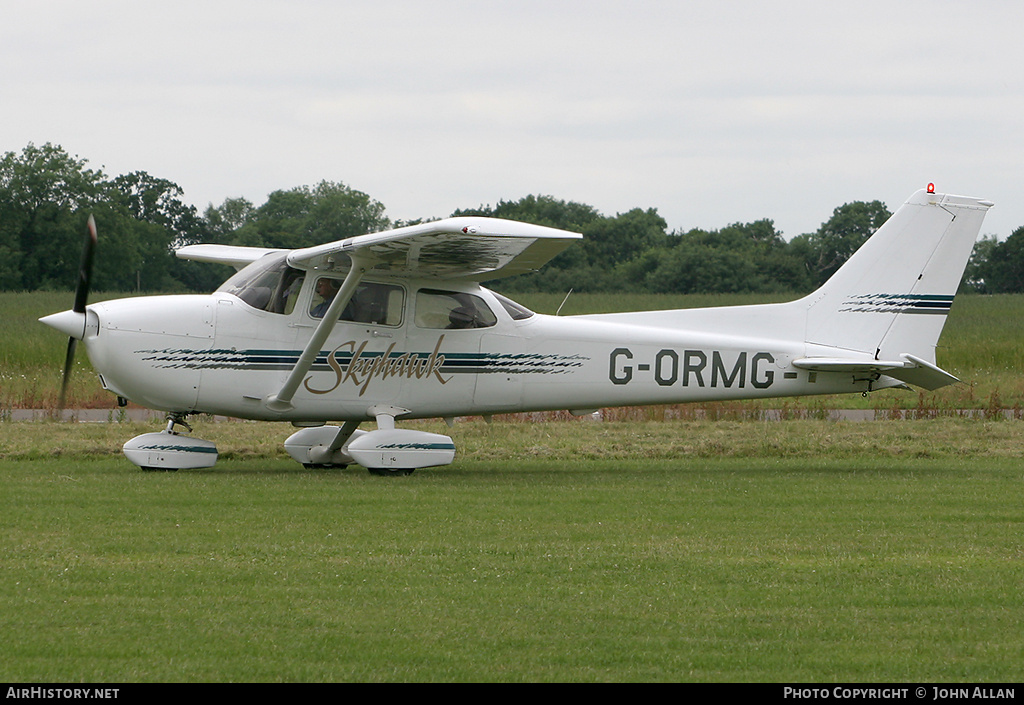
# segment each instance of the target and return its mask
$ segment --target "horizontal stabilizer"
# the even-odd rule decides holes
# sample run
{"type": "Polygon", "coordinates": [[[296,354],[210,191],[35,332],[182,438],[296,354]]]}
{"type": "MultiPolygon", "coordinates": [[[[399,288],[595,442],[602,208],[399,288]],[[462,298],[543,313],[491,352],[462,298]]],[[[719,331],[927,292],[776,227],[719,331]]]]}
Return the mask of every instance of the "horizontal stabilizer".
{"type": "Polygon", "coordinates": [[[945,386],[959,382],[959,379],[938,367],[918,357],[908,354],[903,354],[902,357],[913,363],[913,367],[905,368],[898,373],[890,373],[890,375],[908,383],[930,391],[945,386]]]}
{"type": "Polygon", "coordinates": [[[794,367],[811,371],[875,375],[885,375],[930,391],[959,381],[955,376],[916,356],[904,353],[900,355],[900,360],[880,360],[849,358],[834,358],[818,357],[802,358],[792,361],[794,367]]]}
{"type": "Polygon", "coordinates": [[[793,361],[793,365],[797,368],[820,372],[879,373],[888,373],[893,370],[902,369],[909,364],[904,361],[863,360],[851,358],[801,358],[793,361]]]}

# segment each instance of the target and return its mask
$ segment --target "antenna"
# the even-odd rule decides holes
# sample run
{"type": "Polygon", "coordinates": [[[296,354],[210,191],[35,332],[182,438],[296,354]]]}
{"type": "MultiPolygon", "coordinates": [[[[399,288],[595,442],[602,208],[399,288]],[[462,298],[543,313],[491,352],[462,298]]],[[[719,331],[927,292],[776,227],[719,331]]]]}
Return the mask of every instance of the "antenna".
{"type": "Polygon", "coordinates": [[[556,311],[556,316],[559,315],[566,302],[573,291],[573,288],[570,288],[565,297],[556,311]]]}

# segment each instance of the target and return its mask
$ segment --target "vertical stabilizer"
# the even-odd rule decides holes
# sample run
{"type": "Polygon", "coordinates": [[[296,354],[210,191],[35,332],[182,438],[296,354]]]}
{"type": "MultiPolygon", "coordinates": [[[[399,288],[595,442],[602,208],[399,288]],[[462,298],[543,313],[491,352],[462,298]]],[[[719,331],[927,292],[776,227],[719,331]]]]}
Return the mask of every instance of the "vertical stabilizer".
{"type": "Polygon", "coordinates": [[[935,363],[935,347],[987,211],[993,203],[975,198],[938,194],[922,190],[916,193],[817,291],[800,301],[807,306],[806,342],[870,356],[880,360],[894,360],[906,353],[931,363],[935,363]]]}

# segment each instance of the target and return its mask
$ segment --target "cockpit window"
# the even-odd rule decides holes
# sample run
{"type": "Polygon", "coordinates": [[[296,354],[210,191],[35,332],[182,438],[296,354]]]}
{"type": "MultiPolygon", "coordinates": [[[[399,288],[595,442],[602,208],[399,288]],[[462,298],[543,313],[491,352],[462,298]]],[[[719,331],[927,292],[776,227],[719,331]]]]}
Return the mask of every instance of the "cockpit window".
{"type": "Polygon", "coordinates": [[[242,270],[223,284],[218,290],[235,295],[251,307],[272,313],[283,314],[290,314],[293,310],[304,280],[304,272],[287,266],[286,253],[274,256],[267,256],[242,270]]]}
{"type": "Polygon", "coordinates": [[[476,295],[460,292],[429,289],[422,289],[417,292],[415,322],[418,327],[432,329],[462,329],[491,327],[496,324],[497,318],[484,301],[476,295]]]}
{"type": "MultiPolygon", "coordinates": [[[[401,324],[404,305],[404,290],[401,286],[371,282],[360,282],[339,316],[339,320],[390,326],[397,326],[401,324]]],[[[317,280],[309,314],[315,318],[322,318],[342,285],[342,280],[329,277],[323,277],[317,280]]]]}
{"type": "Polygon", "coordinates": [[[518,303],[502,295],[495,292],[490,292],[498,301],[513,320],[525,320],[536,314],[532,311],[518,303]]]}

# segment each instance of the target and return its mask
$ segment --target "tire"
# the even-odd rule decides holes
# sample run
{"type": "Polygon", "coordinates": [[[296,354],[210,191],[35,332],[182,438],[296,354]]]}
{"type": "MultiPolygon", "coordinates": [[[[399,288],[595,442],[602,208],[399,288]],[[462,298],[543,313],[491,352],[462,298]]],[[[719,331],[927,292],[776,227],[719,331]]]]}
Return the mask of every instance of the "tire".
{"type": "Polygon", "coordinates": [[[368,471],[373,475],[377,476],[394,477],[411,475],[414,471],[414,469],[400,468],[368,468],[368,471]]]}

